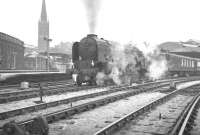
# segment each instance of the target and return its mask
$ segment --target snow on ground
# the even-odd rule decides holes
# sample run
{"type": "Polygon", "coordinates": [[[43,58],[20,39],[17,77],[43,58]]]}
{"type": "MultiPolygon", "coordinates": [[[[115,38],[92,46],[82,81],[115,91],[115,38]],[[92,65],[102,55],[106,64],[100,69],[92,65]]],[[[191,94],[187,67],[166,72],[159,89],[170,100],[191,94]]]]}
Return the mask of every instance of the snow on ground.
{"type": "MultiPolygon", "coordinates": [[[[43,101],[46,102],[59,101],[57,100],[65,99],[78,96],[83,95],[99,92],[104,91],[106,91],[110,88],[108,87],[106,88],[100,88],[84,90],[84,91],[69,92],[62,94],[58,95],[46,96],[43,97],[43,101]]],[[[11,102],[4,104],[0,104],[0,113],[3,112],[9,111],[21,108],[27,107],[32,105],[36,105],[37,104],[33,101],[38,101],[41,99],[38,97],[34,98],[33,98],[17,101],[11,102]]]]}
{"type": "Polygon", "coordinates": [[[65,109],[71,108],[71,106],[75,106],[79,105],[93,101],[105,98],[105,97],[112,96],[125,93],[126,92],[128,91],[120,91],[118,92],[117,92],[105,95],[92,98],[90,98],[83,100],[78,101],[66,104],[63,104],[55,107],[51,107],[46,109],[40,110],[36,112],[29,113],[25,113],[25,114],[9,118],[5,120],[0,120],[0,127],[6,123],[10,121],[11,121],[15,120],[16,122],[21,121],[22,121],[35,117],[39,115],[43,115],[51,113],[65,109]]]}
{"type": "Polygon", "coordinates": [[[141,135],[145,134],[152,135],[158,134],[162,135],[166,135],[170,130],[176,121],[176,120],[181,113],[182,111],[185,107],[191,100],[193,98],[192,96],[178,95],[171,100],[155,108],[155,109],[140,116],[136,120],[132,120],[129,124],[125,125],[120,131],[118,131],[113,135],[141,135]],[[161,113],[161,118],[159,118],[159,116],[161,113]]]}
{"type": "Polygon", "coordinates": [[[49,135],[89,135],[93,134],[97,131],[109,124],[113,122],[123,116],[137,109],[145,104],[146,104],[165,95],[161,93],[157,92],[153,92],[155,93],[144,93],[127,98],[109,104],[92,110],[90,111],[84,112],[80,114],[75,115],[68,119],[57,122],[52,124],[50,124],[50,131],[49,135]]]}

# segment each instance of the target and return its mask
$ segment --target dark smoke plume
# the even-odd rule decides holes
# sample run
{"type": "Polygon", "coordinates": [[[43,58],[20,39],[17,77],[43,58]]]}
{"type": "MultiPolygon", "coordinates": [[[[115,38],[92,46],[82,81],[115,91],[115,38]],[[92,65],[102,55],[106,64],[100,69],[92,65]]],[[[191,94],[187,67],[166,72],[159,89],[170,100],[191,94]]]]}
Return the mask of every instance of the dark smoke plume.
{"type": "Polygon", "coordinates": [[[98,13],[100,8],[100,0],[83,0],[84,4],[86,8],[87,13],[88,23],[90,31],[90,33],[94,33],[95,31],[96,26],[97,22],[98,13]]]}

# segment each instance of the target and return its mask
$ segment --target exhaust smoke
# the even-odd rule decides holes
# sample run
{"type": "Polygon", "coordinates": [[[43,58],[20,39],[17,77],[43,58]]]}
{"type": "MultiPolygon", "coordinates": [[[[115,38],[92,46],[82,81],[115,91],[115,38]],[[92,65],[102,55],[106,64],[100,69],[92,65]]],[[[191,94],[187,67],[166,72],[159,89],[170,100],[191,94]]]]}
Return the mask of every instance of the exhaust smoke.
{"type": "Polygon", "coordinates": [[[88,23],[90,31],[90,33],[95,33],[95,31],[97,23],[98,14],[100,9],[100,4],[101,4],[100,0],[83,0],[84,4],[86,8],[88,23]]]}

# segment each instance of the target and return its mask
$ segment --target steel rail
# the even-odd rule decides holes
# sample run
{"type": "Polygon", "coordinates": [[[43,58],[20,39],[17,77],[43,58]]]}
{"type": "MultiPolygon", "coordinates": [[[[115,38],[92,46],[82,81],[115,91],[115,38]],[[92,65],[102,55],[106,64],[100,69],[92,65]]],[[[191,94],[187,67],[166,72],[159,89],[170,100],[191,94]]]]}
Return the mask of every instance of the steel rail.
{"type": "MultiPolygon", "coordinates": [[[[104,91],[92,93],[90,94],[86,94],[79,96],[69,98],[65,99],[57,100],[59,101],[54,101],[46,103],[38,104],[39,105],[34,105],[17,109],[4,112],[1,112],[0,115],[0,120],[2,120],[19,115],[21,115],[25,113],[37,111],[42,109],[46,109],[50,107],[54,107],[62,104],[66,104],[77,101],[82,100],[89,98],[94,98],[92,97],[100,96],[112,93],[123,90],[128,89],[132,89],[136,87],[132,86],[121,86],[119,87],[115,86],[117,87],[112,87],[110,88],[111,90],[104,91]]],[[[147,83],[149,84],[141,85],[139,85],[140,89],[147,89],[147,90],[152,88],[159,87],[163,87],[168,85],[168,83],[154,83],[157,85],[150,88],[147,87],[148,86],[153,83],[147,83]],[[145,88],[146,85],[147,88],[145,88]]]]}
{"type": "MultiPolygon", "coordinates": [[[[48,85],[49,86],[55,86],[55,84],[58,85],[66,83],[68,84],[72,84],[72,82],[71,81],[66,79],[67,80],[57,81],[48,81],[40,82],[43,83],[44,83],[48,85]]],[[[15,88],[20,88],[20,84],[13,84],[11,85],[4,85],[0,86],[0,91],[3,91],[4,89],[15,88]]],[[[32,82],[29,84],[31,88],[34,87],[38,87],[38,85],[39,83],[33,82],[32,82]]]]}
{"type": "MultiPolygon", "coordinates": [[[[168,99],[175,95],[177,93],[185,89],[189,88],[188,86],[187,88],[176,90],[168,94],[163,97],[149,103],[149,104],[139,108],[139,109],[128,114],[114,122],[100,130],[93,135],[109,135],[111,134],[120,128],[128,122],[132,120],[145,112],[149,110],[150,110],[157,105],[162,103],[166,101],[168,99]]],[[[193,87],[192,85],[191,87],[193,87]]]]}
{"type": "MultiPolygon", "coordinates": [[[[16,95],[14,96],[22,94],[33,93],[39,91],[38,85],[37,88],[32,88],[32,90],[17,90],[8,92],[4,92],[0,93],[0,97],[11,96],[16,95]]],[[[73,84],[66,84],[62,83],[64,84],[60,84],[49,86],[50,85],[43,87],[43,90],[48,91],[49,89],[53,89],[65,87],[73,86],[73,84]]]]}
{"type": "MultiPolygon", "coordinates": [[[[1,95],[0,100],[0,104],[9,102],[13,101],[17,101],[30,98],[39,97],[39,89],[32,89],[34,90],[21,91],[13,93],[10,94],[14,94],[16,95],[11,95],[11,96],[4,94],[3,98],[0,93],[0,97],[1,95]]],[[[69,92],[73,92],[76,91],[89,89],[94,88],[98,88],[98,86],[87,86],[79,87],[75,87],[65,88],[68,86],[64,85],[63,86],[59,86],[52,88],[47,88],[43,89],[44,93],[44,95],[53,95],[61,93],[69,92]],[[62,88],[64,89],[61,89],[62,88]]]]}
{"type": "MultiPolygon", "coordinates": [[[[54,101],[46,103],[39,104],[21,108],[13,110],[0,113],[0,120],[2,120],[19,115],[30,112],[38,111],[39,110],[46,109],[50,107],[54,107],[62,104],[66,104],[81,100],[87,99],[88,98],[92,98],[98,96],[100,96],[116,92],[124,90],[132,89],[134,87],[121,86],[123,87],[112,87],[110,88],[111,90],[104,91],[92,93],[90,94],[86,94],[79,96],[77,96],[69,98],[56,101],[54,101]]],[[[161,84],[158,86],[164,86],[169,84],[161,84]]],[[[147,89],[149,89],[148,87],[147,89]]]]}
{"type": "MultiPolygon", "coordinates": [[[[38,97],[39,95],[39,89],[35,89],[31,90],[19,91],[12,92],[0,93],[0,104],[9,102],[14,101],[15,101],[31,98],[38,97]]],[[[64,88],[67,86],[65,85],[61,86],[59,86],[52,88],[46,88],[45,86],[44,90],[44,94],[47,95],[52,95],[60,93],[71,92],[75,91],[88,89],[91,88],[97,88],[100,86],[86,86],[78,87],[67,89],[57,89],[60,88],[64,88]]],[[[137,85],[137,87],[141,86],[150,85],[156,82],[148,82],[150,83],[141,84],[137,85]]],[[[164,83],[170,81],[168,80],[164,80],[166,81],[161,81],[155,83],[164,83]]],[[[185,80],[184,78],[183,80],[185,80]]]]}
{"type": "MultiPolygon", "coordinates": [[[[33,93],[37,92],[38,88],[37,90],[33,89],[34,90],[26,90],[20,91],[8,92],[0,93],[0,99],[0,103],[5,103],[9,101],[15,101],[19,99],[26,99],[22,96],[23,97],[17,97],[17,95],[24,94],[33,93]],[[10,99],[9,98],[8,100],[8,96],[11,96],[14,95],[13,97],[9,97],[10,99]],[[1,98],[2,97],[7,97],[5,98],[1,98]]],[[[53,89],[57,89],[56,88],[52,88],[50,87],[55,87],[58,86],[60,88],[68,86],[73,86],[73,84],[68,84],[60,86],[58,85],[54,85],[50,86],[48,85],[49,87],[45,87],[44,90],[49,90],[49,88],[53,89]]],[[[180,79],[163,80],[159,80],[158,82],[162,82],[165,83],[163,82],[174,81],[180,80],[184,80],[187,78],[182,78],[180,79]]],[[[36,95],[34,96],[24,96],[28,98],[30,97],[33,97],[38,96],[36,95]]],[[[152,84],[156,82],[150,82],[146,84],[152,84]]],[[[51,82],[49,83],[53,83],[55,82],[51,82]]],[[[193,80],[193,78],[190,79],[193,80]]],[[[140,84],[143,85],[145,84],[140,84]]],[[[139,84],[138,86],[140,86],[139,84]]]]}
{"type": "Polygon", "coordinates": [[[12,117],[23,114],[26,112],[27,113],[36,111],[49,108],[50,107],[54,107],[62,104],[66,104],[89,98],[94,98],[92,97],[100,96],[112,93],[123,90],[125,88],[116,88],[116,89],[104,91],[92,93],[90,94],[86,94],[79,96],[77,96],[69,98],[59,100],[46,103],[42,103],[37,105],[34,105],[30,106],[17,109],[9,111],[3,112],[0,113],[0,120],[2,120],[6,119],[10,117],[12,117]]]}
{"type": "MultiPolygon", "coordinates": [[[[105,98],[90,102],[76,106],[56,112],[45,115],[46,119],[47,119],[48,123],[51,123],[60,119],[66,118],[67,117],[81,112],[86,111],[92,108],[93,108],[106,104],[113,102],[116,102],[114,101],[119,100],[128,97],[144,92],[155,89],[155,88],[162,87],[162,86],[158,85],[160,86],[155,86],[148,89],[144,89],[140,90],[130,91],[125,93],[112,96],[107,97],[105,98]]],[[[25,121],[19,124],[21,126],[29,126],[31,122],[29,121],[33,121],[33,119],[31,120],[25,121]]],[[[129,90],[132,87],[128,87],[129,90]]]]}
{"type": "MultiPolygon", "coordinates": [[[[69,108],[65,109],[52,113],[44,115],[49,123],[51,123],[60,119],[67,118],[67,117],[75,114],[78,113],[89,110],[90,109],[106,104],[113,102],[120,99],[132,96],[139,93],[144,92],[155,89],[155,88],[162,87],[164,85],[169,85],[167,84],[163,84],[163,85],[154,86],[148,89],[146,87],[146,89],[131,91],[129,91],[125,93],[112,96],[111,96],[101,99],[94,101],[93,101],[76,106],[69,108]]],[[[23,128],[27,131],[30,131],[31,129],[32,123],[34,120],[34,118],[32,118],[27,120],[19,122],[18,121],[18,125],[23,128]]],[[[129,87],[124,87],[128,89],[133,88],[129,86],[127,86],[129,87]]],[[[1,127],[0,127],[1,130],[3,128],[1,127]]],[[[0,133],[2,132],[0,129],[0,133]]]]}
{"type": "Polygon", "coordinates": [[[48,72],[45,70],[0,70],[0,73],[60,73],[62,72],[51,70],[53,71],[48,72]]]}
{"type": "MultiPolygon", "coordinates": [[[[6,85],[0,86],[0,92],[2,89],[9,88],[17,88],[21,85],[19,84],[14,84],[12,85],[6,85]]],[[[66,83],[64,82],[69,80],[63,80],[65,81],[61,80],[63,81],[57,81],[59,82],[54,81],[46,82],[47,81],[41,83],[48,83],[48,86],[53,84],[54,83],[58,84],[62,83],[66,83]]],[[[36,83],[32,82],[31,85],[31,86],[36,87],[38,86],[38,83],[36,83]]],[[[185,79],[183,78],[174,78],[176,79],[171,79],[172,81],[174,80],[181,79],[185,79]]],[[[163,81],[168,81],[166,80],[159,80],[160,82],[163,81]]],[[[168,80],[169,80],[169,79],[168,78],[168,80]]],[[[71,82],[71,84],[72,84],[72,83],[71,82]]]]}
{"type": "Polygon", "coordinates": [[[190,120],[191,119],[194,112],[197,106],[200,101],[200,92],[199,94],[195,96],[183,112],[181,116],[180,114],[180,116],[171,132],[170,131],[169,135],[181,135],[185,134],[186,131],[187,133],[187,127],[190,120]]]}

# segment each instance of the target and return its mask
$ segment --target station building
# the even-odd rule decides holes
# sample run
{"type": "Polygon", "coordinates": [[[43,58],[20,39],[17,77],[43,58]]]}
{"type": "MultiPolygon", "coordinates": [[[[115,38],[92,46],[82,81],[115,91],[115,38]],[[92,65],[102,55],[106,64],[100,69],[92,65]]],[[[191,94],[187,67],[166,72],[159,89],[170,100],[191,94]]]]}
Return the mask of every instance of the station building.
{"type": "MultiPolygon", "coordinates": [[[[52,70],[56,70],[60,72],[66,72],[66,69],[69,68],[70,64],[69,65],[71,58],[70,58],[71,56],[65,53],[59,52],[52,49],[52,50],[49,51],[49,60],[50,64],[49,66],[51,67],[48,67],[52,70]]],[[[48,56],[47,55],[46,53],[40,53],[40,55],[44,56],[48,56]]]]}
{"type": "Polygon", "coordinates": [[[0,32],[0,70],[23,70],[24,68],[24,42],[16,38],[4,33],[0,32]]]}
{"type": "Polygon", "coordinates": [[[24,59],[25,69],[28,70],[38,70],[36,71],[41,70],[47,70],[47,58],[45,56],[41,55],[38,53],[34,51],[33,52],[26,54],[25,53],[24,59]]]}

